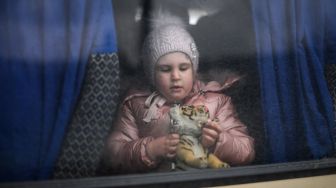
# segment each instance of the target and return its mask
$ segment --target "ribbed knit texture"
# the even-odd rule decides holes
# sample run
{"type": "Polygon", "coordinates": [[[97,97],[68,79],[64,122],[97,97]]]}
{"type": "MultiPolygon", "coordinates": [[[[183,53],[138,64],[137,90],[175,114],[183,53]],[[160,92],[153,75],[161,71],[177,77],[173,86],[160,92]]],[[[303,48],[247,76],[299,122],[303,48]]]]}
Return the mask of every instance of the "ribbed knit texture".
{"type": "Polygon", "coordinates": [[[144,70],[146,74],[150,80],[152,85],[154,85],[154,77],[155,65],[161,56],[174,52],[182,52],[186,54],[190,59],[193,65],[194,72],[196,72],[198,68],[198,62],[199,54],[195,44],[194,40],[187,30],[186,30],[184,26],[178,24],[168,23],[170,24],[161,27],[155,28],[149,34],[145,40],[143,48],[143,56],[144,70]]]}

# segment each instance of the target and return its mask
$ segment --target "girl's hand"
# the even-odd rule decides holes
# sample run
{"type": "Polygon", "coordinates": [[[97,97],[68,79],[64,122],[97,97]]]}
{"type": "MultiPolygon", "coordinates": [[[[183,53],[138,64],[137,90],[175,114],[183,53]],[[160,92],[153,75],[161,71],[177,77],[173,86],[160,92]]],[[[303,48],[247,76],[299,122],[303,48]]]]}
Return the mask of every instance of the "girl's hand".
{"type": "Polygon", "coordinates": [[[222,132],[220,127],[217,121],[208,120],[207,124],[203,127],[202,132],[201,141],[202,145],[206,148],[208,148],[216,144],[220,134],[222,132]]]}
{"type": "Polygon", "coordinates": [[[166,158],[172,158],[176,156],[176,152],[177,146],[179,142],[179,135],[177,134],[168,134],[168,135],[157,138],[148,144],[147,149],[147,153],[152,160],[156,160],[156,159],[161,157],[166,158]]]}

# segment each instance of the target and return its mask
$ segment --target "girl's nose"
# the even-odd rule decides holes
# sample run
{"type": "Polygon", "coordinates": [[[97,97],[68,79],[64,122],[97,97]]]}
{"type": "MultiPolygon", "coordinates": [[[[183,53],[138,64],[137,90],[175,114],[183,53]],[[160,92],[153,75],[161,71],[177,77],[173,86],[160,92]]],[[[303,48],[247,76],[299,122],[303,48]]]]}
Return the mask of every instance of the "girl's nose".
{"type": "Polygon", "coordinates": [[[172,76],[172,80],[176,80],[180,79],[180,72],[177,70],[173,70],[172,73],[171,78],[172,76]]]}

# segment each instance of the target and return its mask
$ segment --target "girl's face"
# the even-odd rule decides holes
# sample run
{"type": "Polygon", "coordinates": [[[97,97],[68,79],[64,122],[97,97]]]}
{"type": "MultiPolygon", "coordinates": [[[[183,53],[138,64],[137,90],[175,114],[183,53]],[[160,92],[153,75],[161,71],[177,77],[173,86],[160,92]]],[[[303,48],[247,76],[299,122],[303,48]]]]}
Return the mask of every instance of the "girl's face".
{"type": "Polygon", "coordinates": [[[155,69],[155,85],[157,90],[170,102],[177,102],[183,99],[189,94],[192,89],[193,85],[193,69],[191,61],[186,54],[179,52],[173,52],[162,56],[156,64],[155,69]]]}

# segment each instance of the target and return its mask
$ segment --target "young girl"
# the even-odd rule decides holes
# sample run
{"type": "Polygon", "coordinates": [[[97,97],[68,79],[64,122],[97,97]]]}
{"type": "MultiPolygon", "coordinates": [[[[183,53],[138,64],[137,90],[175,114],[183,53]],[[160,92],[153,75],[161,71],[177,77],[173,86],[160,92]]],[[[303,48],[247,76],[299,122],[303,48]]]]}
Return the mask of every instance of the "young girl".
{"type": "Polygon", "coordinates": [[[199,55],[193,39],[177,18],[165,16],[166,21],[154,27],[145,40],[143,48],[143,60],[145,73],[150,83],[148,88],[131,92],[122,102],[114,129],[108,137],[105,154],[105,164],[115,172],[140,172],[169,170],[169,161],[174,159],[180,135],[169,131],[170,123],[169,110],[175,104],[205,105],[209,109],[210,116],[207,124],[203,127],[200,139],[202,145],[221,160],[233,165],[240,165],[250,163],[254,158],[254,140],[248,135],[246,126],[239,120],[229,97],[221,93],[226,86],[213,81],[205,84],[196,79],[199,55]]]}

